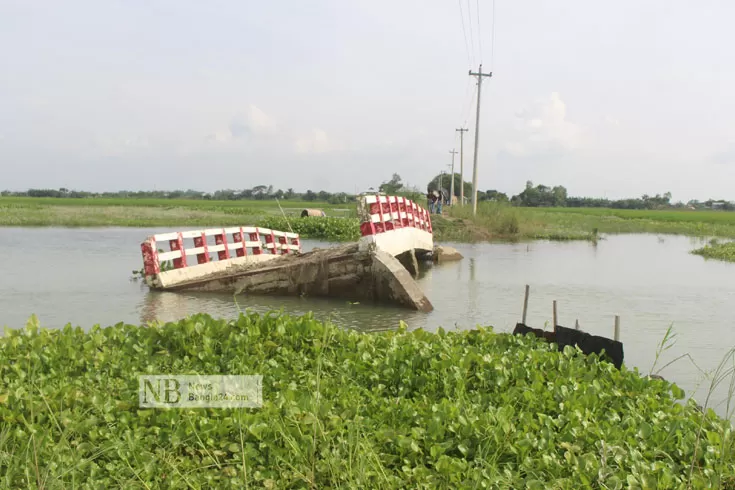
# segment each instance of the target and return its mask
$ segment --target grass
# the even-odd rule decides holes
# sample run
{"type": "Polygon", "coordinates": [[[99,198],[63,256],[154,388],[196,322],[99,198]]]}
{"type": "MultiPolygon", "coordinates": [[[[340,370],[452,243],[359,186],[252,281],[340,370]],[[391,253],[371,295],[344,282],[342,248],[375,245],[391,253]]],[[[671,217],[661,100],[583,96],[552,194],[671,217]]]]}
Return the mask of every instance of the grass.
{"type": "Polygon", "coordinates": [[[1,197],[0,202],[0,226],[102,227],[113,226],[136,227],[179,227],[253,225],[265,217],[286,215],[296,220],[301,210],[308,207],[323,209],[331,216],[356,216],[354,204],[334,205],[322,202],[282,201],[283,213],[275,201],[208,201],[153,199],[69,199],[1,197]]]}
{"type": "MultiPolygon", "coordinates": [[[[637,233],[675,234],[735,238],[735,212],[674,210],[623,210],[592,208],[519,208],[497,203],[485,202],[479,204],[477,216],[472,215],[470,206],[446,208],[444,216],[431,215],[437,240],[467,242],[547,239],[552,240],[599,240],[599,234],[637,233]]],[[[275,201],[212,201],[149,199],[68,199],[0,197],[0,226],[40,226],[85,227],[121,226],[140,227],[164,227],[228,226],[260,223],[264,220],[283,220],[282,212],[275,201]]],[[[302,209],[309,207],[323,209],[329,217],[356,218],[356,205],[352,203],[334,205],[323,202],[282,201],[283,211],[293,223],[302,209]]],[[[357,229],[354,234],[343,232],[327,236],[309,235],[314,238],[331,239],[338,235],[348,240],[357,236],[357,229]]],[[[278,221],[280,226],[287,223],[278,221]]]]}
{"type": "Polygon", "coordinates": [[[539,220],[535,211],[530,208],[519,208],[500,203],[479,203],[477,215],[473,216],[471,206],[450,208],[446,216],[432,216],[432,222],[437,240],[452,241],[510,241],[539,239],[556,240],[586,240],[595,241],[599,238],[594,227],[576,226],[574,222],[564,223],[559,220],[539,220]]]}
{"type": "Polygon", "coordinates": [[[721,243],[716,240],[712,240],[709,244],[701,248],[692,251],[691,253],[702,256],[707,259],[712,259],[731,262],[735,262],[735,242],[725,242],[721,243]]]}
{"type": "Polygon", "coordinates": [[[345,330],[314,320],[312,316],[292,317],[276,314],[242,314],[232,321],[198,315],[173,323],[144,327],[120,324],[107,328],[42,330],[33,317],[25,330],[9,331],[0,339],[0,487],[7,488],[523,488],[733,488],[735,473],[735,443],[731,425],[709,410],[699,411],[694,402],[677,403],[684,395],[675,384],[640,376],[636,370],[620,369],[569,347],[562,352],[536,338],[493,333],[489,328],[458,332],[392,331],[371,334],[345,330]],[[146,409],[138,407],[138,373],[204,374],[263,374],[263,407],[256,409],[146,409]]]}
{"type": "Polygon", "coordinates": [[[473,217],[471,206],[449,208],[444,217],[432,217],[438,239],[458,241],[515,240],[547,239],[552,240],[585,240],[596,241],[600,238],[599,234],[640,233],[675,234],[694,236],[708,236],[735,237],[735,213],[711,211],[678,211],[622,210],[590,208],[518,208],[506,204],[485,202],[479,203],[477,215],[473,217]]]}

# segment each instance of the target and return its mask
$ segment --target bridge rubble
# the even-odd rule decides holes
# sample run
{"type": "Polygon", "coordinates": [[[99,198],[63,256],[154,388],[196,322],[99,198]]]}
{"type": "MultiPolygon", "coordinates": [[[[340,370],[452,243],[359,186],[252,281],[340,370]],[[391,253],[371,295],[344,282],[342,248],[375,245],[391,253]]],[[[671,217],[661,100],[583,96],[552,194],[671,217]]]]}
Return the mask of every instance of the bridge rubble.
{"type": "Polygon", "coordinates": [[[433,311],[433,306],[414,279],[418,271],[417,255],[423,260],[434,253],[432,230],[429,212],[411,201],[400,196],[361,196],[358,206],[362,238],[357,242],[302,253],[300,237],[296,234],[256,227],[222,228],[162,234],[149,237],[141,244],[146,282],[153,290],[219,292],[310,297],[337,297],[353,301],[386,303],[424,312],[433,311]],[[157,245],[168,242],[171,251],[159,251],[157,245]],[[196,264],[189,265],[187,257],[196,254],[196,264]],[[193,239],[193,248],[185,246],[188,239],[193,239]],[[214,236],[214,244],[207,244],[209,238],[214,236]]]}

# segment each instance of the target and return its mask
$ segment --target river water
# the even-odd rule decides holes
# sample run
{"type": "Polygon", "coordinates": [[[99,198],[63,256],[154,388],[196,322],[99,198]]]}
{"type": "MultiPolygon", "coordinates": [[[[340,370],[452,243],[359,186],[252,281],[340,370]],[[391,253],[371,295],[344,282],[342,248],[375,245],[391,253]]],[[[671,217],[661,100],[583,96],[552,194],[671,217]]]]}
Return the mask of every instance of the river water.
{"type": "MultiPolygon", "coordinates": [[[[230,318],[246,308],[260,312],[281,308],[292,315],[313,311],[315,315],[346,327],[372,331],[395,328],[402,319],[411,328],[467,329],[478,325],[493,326],[496,331],[510,332],[521,317],[525,284],[531,287],[527,322],[530,326],[551,328],[552,301],[557,300],[559,324],[572,327],[577,319],[583,331],[612,338],[615,314],[620,316],[626,364],[650,373],[658,345],[671,325],[677,335],[675,345],[661,357],[660,365],[687,353],[702,370],[713,370],[735,343],[735,264],[704,260],[687,252],[702,244],[699,240],[680,236],[630,235],[609,236],[595,245],[584,242],[540,242],[512,244],[451,244],[465,256],[463,261],[431,267],[423,272],[418,282],[436,308],[429,315],[396,308],[332,300],[239,296],[236,302],[232,295],[150,292],[141,282],[131,280],[132,271],[142,266],[139,244],[147,235],[169,231],[165,229],[108,228],[104,229],[0,228],[0,250],[4,259],[0,271],[0,324],[13,328],[22,327],[32,313],[38,316],[42,326],[57,328],[69,323],[87,328],[95,324],[140,323],[175,320],[200,311],[230,318]]],[[[698,369],[686,358],[667,367],[661,374],[703,402],[708,386],[698,369]]],[[[710,403],[718,413],[725,414],[726,387],[719,388],[710,403]]],[[[329,245],[319,241],[303,241],[304,250],[329,245]]]]}

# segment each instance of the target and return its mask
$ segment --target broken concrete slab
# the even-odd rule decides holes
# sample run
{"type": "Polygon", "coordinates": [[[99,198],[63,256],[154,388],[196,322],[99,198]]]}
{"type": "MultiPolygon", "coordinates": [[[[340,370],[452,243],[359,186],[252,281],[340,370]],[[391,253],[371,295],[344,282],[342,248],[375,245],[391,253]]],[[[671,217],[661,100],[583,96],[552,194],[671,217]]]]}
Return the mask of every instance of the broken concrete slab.
{"type": "Polygon", "coordinates": [[[453,247],[445,246],[438,246],[434,248],[433,259],[434,263],[442,263],[462,260],[464,258],[462,254],[453,247]]]}
{"type": "Polygon", "coordinates": [[[326,249],[318,249],[307,253],[278,256],[268,261],[233,267],[194,279],[190,278],[165,289],[176,290],[241,293],[250,294],[328,297],[339,297],[355,301],[377,301],[402,306],[421,311],[430,311],[434,308],[409,273],[396,258],[381,250],[373,249],[362,252],[355,243],[326,249]]]}
{"type": "Polygon", "coordinates": [[[413,249],[409,249],[409,250],[396,256],[396,258],[401,264],[411,275],[414,278],[418,277],[419,269],[419,264],[417,259],[417,255],[413,249]]]}

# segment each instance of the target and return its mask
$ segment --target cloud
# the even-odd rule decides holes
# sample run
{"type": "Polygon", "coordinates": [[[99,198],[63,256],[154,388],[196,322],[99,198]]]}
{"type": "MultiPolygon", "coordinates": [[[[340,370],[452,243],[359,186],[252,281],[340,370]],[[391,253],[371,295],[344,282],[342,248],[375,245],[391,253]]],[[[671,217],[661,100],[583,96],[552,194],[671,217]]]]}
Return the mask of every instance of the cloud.
{"type": "Polygon", "coordinates": [[[620,120],[611,116],[607,115],[603,119],[606,124],[613,126],[619,126],[620,124],[620,120]]]}
{"type": "Polygon", "coordinates": [[[275,119],[256,106],[251,104],[245,113],[236,114],[231,119],[226,129],[219,129],[210,134],[205,138],[207,142],[216,143],[226,143],[235,140],[244,139],[254,135],[261,135],[271,133],[278,129],[278,125],[275,119]]]}
{"type": "Polygon", "coordinates": [[[256,132],[271,131],[277,129],[277,124],[275,120],[256,106],[252,105],[249,107],[248,122],[248,126],[251,131],[256,132]]]}
{"type": "Polygon", "coordinates": [[[503,150],[513,156],[519,157],[549,155],[569,152],[579,147],[581,130],[578,126],[566,119],[566,105],[557,92],[553,92],[549,97],[535,102],[517,112],[513,134],[503,150]]]}
{"type": "Polygon", "coordinates": [[[301,153],[324,153],[336,150],[338,146],[327,134],[324,130],[318,128],[314,128],[307,134],[296,138],[295,143],[296,152],[301,153]]]}

